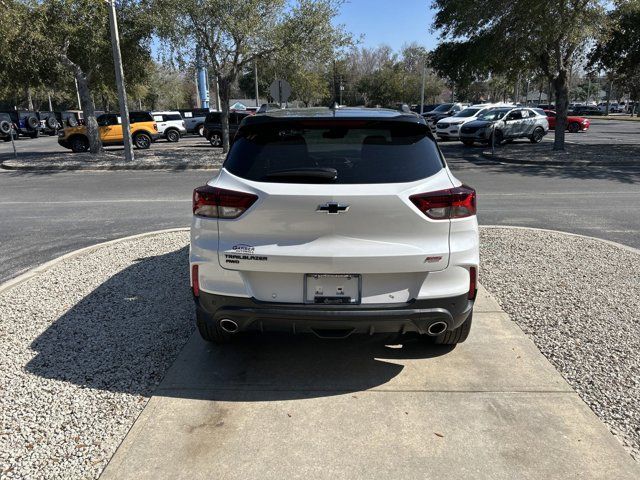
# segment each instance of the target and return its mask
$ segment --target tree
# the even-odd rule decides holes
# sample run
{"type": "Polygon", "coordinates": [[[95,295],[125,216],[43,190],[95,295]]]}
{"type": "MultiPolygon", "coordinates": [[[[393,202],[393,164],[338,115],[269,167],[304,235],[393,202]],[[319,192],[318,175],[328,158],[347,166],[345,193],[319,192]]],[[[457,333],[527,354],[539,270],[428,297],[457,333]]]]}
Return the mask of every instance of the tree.
{"type": "Polygon", "coordinates": [[[340,26],[336,27],[331,22],[338,12],[341,0],[298,0],[293,5],[284,0],[183,0],[177,3],[169,0],[154,0],[151,5],[160,16],[158,34],[171,42],[173,48],[182,50],[180,56],[188,58],[187,48],[192,52],[197,44],[202,48],[211,71],[210,77],[217,80],[222,107],[223,151],[229,150],[229,137],[228,122],[231,88],[242,72],[256,60],[272,58],[285,51],[296,58],[310,58],[314,56],[330,55],[349,40],[340,26]]]}
{"type": "Polygon", "coordinates": [[[438,30],[443,41],[436,51],[435,57],[445,62],[447,55],[454,68],[445,69],[463,78],[472,78],[478,74],[488,75],[495,74],[513,75],[514,71],[541,71],[553,85],[555,90],[557,115],[554,146],[555,150],[564,150],[564,136],[568,105],[568,75],[577,54],[598,35],[597,26],[602,20],[603,8],[600,0],[556,0],[552,2],[541,2],[537,0],[434,0],[433,6],[437,9],[433,27],[438,30]]]}
{"type": "MultiPolygon", "coordinates": [[[[608,22],[603,22],[601,29],[601,39],[590,53],[589,58],[590,65],[609,72],[609,79],[611,83],[615,77],[617,82],[627,88],[631,95],[636,101],[640,100],[640,0],[628,0],[618,4],[616,8],[608,13],[607,18],[608,22]]],[[[637,115],[640,116],[640,109],[638,109],[637,115]]]]}
{"type": "MultiPolygon", "coordinates": [[[[31,16],[46,29],[47,44],[51,47],[46,52],[56,52],[56,55],[49,55],[47,62],[55,67],[62,66],[74,77],[77,82],[91,153],[99,153],[102,149],[95,112],[94,91],[114,90],[115,80],[107,7],[105,1],[85,0],[43,0],[34,5],[31,16]]],[[[127,53],[122,56],[128,85],[134,85],[144,79],[150,62],[150,50],[152,26],[144,3],[132,0],[122,0],[115,3],[118,12],[122,51],[127,53]]]]}

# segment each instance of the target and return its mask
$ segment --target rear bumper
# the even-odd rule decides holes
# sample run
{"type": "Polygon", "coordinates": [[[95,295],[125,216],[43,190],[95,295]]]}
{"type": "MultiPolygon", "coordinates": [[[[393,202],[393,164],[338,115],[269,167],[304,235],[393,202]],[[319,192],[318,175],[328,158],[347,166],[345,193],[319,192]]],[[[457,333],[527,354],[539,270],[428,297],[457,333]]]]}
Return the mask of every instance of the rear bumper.
{"type": "Polygon", "coordinates": [[[274,331],[294,333],[312,333],[324,337],[323,332],[343,332],[338,336],[347,336],[353,333],[403,333],[412,332],[426,334],[428,327],[436,322],[446,322],[448,331],[455,329],[467,319],[473,307],[473,302],[467,298],[467,294],[447,298],[416,300],[400,304],[373,304],[346,306],[340,305],[288,304],[258,301],[252,298],[236,297],[211,294],[201,291],[199,297],[195,297],[198,321],[215,324],[224,319],[232,319],[238,326],[238,331],[274,331]]]}

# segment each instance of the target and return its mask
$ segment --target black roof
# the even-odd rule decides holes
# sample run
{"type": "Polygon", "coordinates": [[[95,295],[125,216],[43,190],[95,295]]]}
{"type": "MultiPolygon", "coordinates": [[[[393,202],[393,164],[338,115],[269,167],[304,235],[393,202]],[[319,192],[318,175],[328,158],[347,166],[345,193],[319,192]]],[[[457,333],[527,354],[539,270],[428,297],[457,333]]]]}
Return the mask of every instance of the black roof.
{"type": "Polygon", "coordinates": [[[256,114],[245,118],[242,123],[243,126],[262,124],[266,123],[321,119],[363,120],[380,121],[406,122],[410,123],[425,124],[424,119],[413,113],[389,109],[356,107],[346,107],[333,109],[324,107],[318,107],[314,108],[288,109],[279,109],[256,114]]]}

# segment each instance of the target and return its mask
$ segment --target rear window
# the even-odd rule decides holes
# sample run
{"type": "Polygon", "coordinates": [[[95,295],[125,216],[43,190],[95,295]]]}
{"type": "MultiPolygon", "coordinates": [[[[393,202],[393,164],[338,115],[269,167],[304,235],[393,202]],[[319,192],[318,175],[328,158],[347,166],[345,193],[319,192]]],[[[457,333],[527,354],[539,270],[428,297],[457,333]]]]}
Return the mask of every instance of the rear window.
{"type": "Polygon", "coordinates": [[[132,112],[129,114],[130,122],[131,123],[146,122],[153,121],[153,118],[151,114],[147,112],[132,112]]]}
{"type": "Polygon", "coordinates": [[[165,114],[164,116],[167,122],[168,121],[180,121],[182,120],[182,116],[178,113],[174,114],[165,114]]]}
{"type": "Polygon", "coordinates": [[[206,117],[205,122],[210,123],[221,123],[221,114],[216,112],[214,113],[209,113],[206,117]]]}
{"type": "Polygon", "coordinates": [[[411,182],[431,176],[443,168],[443,162],[434,140],[426,134],[426,126],[418,124],[382,122],[350,122],[349,126],[335,122],[323,127],[309,122],[303,125],[262,125],[244,129],[234,143],[225,163],[224,167],[233,174],[248,180],[287,183],[324,183],[329,182],[339,184],[390,183],[411,182]],[[326,172],[335,172],[334,178],[326,179],[326,172]]]}

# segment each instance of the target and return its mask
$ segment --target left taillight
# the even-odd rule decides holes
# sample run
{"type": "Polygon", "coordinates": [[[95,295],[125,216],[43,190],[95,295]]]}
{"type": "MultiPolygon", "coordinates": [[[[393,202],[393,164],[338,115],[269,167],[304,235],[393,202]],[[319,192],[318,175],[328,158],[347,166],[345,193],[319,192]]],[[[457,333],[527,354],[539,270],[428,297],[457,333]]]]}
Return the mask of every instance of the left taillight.
{"type": "Polygon", "coordinates": [[[414,205],[423,213],[430,218],[438,220],[461,218],[472,216],[476,214],[476,193],[474,189],[463,184],[462,186],[449,189],[412,195],[409,198],[414,205]]]}
{"type": "Polygon", "coordinates": [[[207,185],[196,188],[193,193],[193,214],[198,216],[211,218],[234,219],[240,216],[255,203],[258,197],[254,194],[223,189],[207,185]]]}
{"type": "Polygon", "coordinates": [[[157,131],[158,131],[157,123],[154,123],[153,126],[154,130],[157,131]]]}

